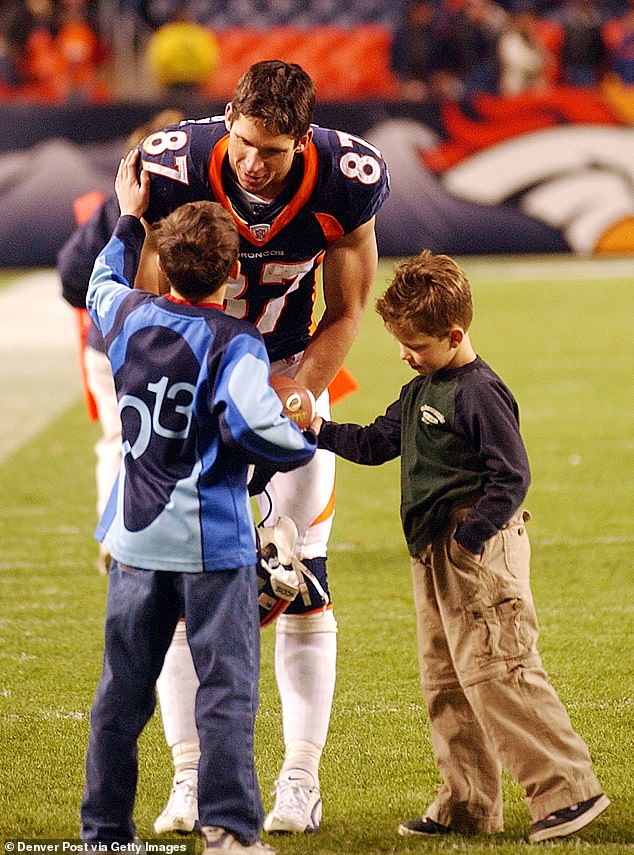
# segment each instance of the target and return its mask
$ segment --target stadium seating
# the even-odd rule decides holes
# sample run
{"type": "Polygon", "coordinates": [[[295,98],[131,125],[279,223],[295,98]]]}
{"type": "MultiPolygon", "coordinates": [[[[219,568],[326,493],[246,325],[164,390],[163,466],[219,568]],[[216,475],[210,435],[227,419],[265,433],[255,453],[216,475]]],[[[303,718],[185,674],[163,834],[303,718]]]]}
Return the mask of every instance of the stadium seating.
{"type": "Polygon", "coordinates": [[[299,63],[314,79],[320,101],[362,98],[390,98],[396,96],[397,84],[390,67],[391,31],[381,24],[368,24],[349,29],[328,25],[321,25],[308,30],[287,26],[279,26],[265,30],[250,28],[231,28],[217,33],[221,58],[219,67],[205,90],[208,97],[222,99],[230,97],[238,78],[249,65],[260,60],[273,58],[299,63]]]}

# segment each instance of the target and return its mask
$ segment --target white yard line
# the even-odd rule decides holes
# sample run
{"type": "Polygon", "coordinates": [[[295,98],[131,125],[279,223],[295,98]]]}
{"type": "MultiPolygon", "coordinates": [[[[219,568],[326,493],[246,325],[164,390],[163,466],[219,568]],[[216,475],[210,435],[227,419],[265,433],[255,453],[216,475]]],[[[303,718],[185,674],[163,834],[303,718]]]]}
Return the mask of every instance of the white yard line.
{"type": "Polygon", "coordinates": [[[49,422],[81,397],[74,313],[62,297],[59,279],[54,271],[40,271],[17,279],[15,284],[0,290],[0,383],[2,391],[2,407],[0,411],[0,462],[46,427],[49,422]]]}

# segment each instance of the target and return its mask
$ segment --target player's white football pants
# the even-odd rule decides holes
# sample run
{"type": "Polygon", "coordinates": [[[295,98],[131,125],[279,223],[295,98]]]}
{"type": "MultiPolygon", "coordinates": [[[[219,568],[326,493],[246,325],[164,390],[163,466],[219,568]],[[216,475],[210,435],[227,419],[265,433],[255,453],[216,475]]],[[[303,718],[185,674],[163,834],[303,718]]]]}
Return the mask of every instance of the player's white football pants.
{"type": "MultiPolygon", "coordinates": [[[[336,624],[332,610],[304,615],[283,615],[277,620],[275,668],[282,704],[283,728],[287,754],[293,743],[312,743],[321,750],[325,744],[334,693],[336,669],[336,624]]],[[[297,553],[300,560],[325,556],[334,513],[335,457],[328,452],[318,451],[310,463],[293,472],[276,474],[267,487],[270,499],[263,493],[258,499],[262,518],[267,517],[266,524],[274,524],[282,514],[293,519],[298,529],[297,553]]],[[[197,742],[194,710],[197,681],[182,622],[177,629],[157,685],[166,739],[175,754],[179,744],[197,742]]],[[[317,400],[317,410],[325,419],[329,417],[329,396],[325,393],[317,400]]],[[[283,372],[274,366],[273,373],[294,373],[287,368],[283,372]]]]}

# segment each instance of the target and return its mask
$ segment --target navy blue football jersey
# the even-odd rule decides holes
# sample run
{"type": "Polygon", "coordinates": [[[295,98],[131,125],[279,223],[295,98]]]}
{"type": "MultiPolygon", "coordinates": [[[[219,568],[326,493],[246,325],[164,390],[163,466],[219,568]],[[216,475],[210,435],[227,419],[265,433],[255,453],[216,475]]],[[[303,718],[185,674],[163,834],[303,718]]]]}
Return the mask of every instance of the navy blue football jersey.
{"type": "Polygon", "coordinates": [[[145,216],[149,222],[154,222],[186,202],[209,199],[219,202],[234,216],[240,235],[240,276],[229,283],[226,313],[253,322],[262,334],[271,362],[303,351],[309,341],[317,281],[317,272],[329,244],[367,222],[376,214],[389,192],[388,171],[379,151],[364,140],[344,132],[313,126],[313,139],[304,152],[297,154],[289,186],[283,194],[256,214],[241,203],[240,195],[231,193],[227,159],[229,136],[222,116],[198,121],[188,121],[150,135],[141,143],[142,165],[151,175],[150,204],[145,216]]]}

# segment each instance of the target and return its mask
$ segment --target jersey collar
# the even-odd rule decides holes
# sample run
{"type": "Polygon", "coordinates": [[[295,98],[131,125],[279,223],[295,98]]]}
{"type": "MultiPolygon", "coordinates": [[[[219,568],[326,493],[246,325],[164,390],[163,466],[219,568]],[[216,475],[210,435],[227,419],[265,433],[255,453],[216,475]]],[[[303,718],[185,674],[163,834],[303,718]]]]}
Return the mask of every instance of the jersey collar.
{"type": "Polygon", "coordinates": [[[213,147],[208,167],[209,180],[216,200],[231,213],[235,221],[240,235],[254,245],[261,246],[265,244],[281,231],[296,215],[307,202],[315,188],[318,171],[318,156],[316,147],[312,140],[300,155],[304,162],[304,174],[297,191],[272,222],[269,229],[250,228],[248,224],[235,209],[222,184],[222,165],[228,152],[229,134],[227,134],[213,147]]]}
{"type": "Polygon", "coordinates": [[[170,294],[164,295],[167,300],[179,305],[192,306],[206,308],[212,308],[224,310],[224,305],[219,303],[192,302],[187,300],[178,298],[170,294]]]}

